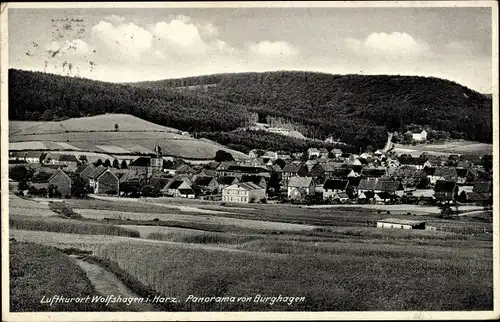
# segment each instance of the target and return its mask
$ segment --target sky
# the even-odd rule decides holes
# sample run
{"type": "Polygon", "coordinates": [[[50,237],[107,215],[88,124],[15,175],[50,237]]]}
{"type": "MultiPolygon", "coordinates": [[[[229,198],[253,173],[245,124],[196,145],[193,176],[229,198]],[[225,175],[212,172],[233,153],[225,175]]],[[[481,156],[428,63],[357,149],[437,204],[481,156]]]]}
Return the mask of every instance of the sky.
{"type": "Polygon", "coordinates": [[[451,80],[483,93],[492,92],[492,8],[451,7],[443,8],[377,8],[130,8],[12,9],[8,10],[9,64],[11,68],[41,71],[71,76],[77,76],[112,82],[126,82],[172,78],[217,73],[284,70],[316,71],[337,74],[382,74],[432,76],[451,80]]]}

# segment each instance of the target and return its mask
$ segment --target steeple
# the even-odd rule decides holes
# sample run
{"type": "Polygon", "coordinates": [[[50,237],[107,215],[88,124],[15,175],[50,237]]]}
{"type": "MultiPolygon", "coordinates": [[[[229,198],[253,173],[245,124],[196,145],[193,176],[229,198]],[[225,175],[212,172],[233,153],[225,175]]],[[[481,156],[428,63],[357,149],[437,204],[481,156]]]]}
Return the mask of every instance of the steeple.
{"type": "Polygon", "coordinates": [[[161,151],[161,147],[159,146],[158,141],[155,146],[154,152],[155,151],[157,157],[161,157],[162,155],[161,151]]]}

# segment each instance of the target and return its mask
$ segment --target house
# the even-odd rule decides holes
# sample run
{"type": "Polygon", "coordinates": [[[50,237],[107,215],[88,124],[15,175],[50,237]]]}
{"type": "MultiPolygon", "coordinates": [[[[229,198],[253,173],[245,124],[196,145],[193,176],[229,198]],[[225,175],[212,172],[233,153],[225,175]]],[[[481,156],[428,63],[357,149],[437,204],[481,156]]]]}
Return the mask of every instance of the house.
{"type": "Polygon", "coordinates": [[[163,167],[163,156],[161,150],[161,148],[157,143],[154,150],[155,151],[154,155],[150,156],[144,156],[137,158],[129,163],[128,168],[132,170],[146,173],[148,178],[155,172],[162,171],[163,167]]]}
{"type": "Polygon", "coordinates": [[[260,152],[262,152],[257,149],[253,149],[249,151],[248,156],[251,158],[256,158],[260,157],[260,152]]]}
{"type": "Polygon", "coordinates": [[[333,178],[342,178],[353,177],[357,177],[358,175],[353,169],[346,167],[342,167],[340,168],[334,168],[332,172],[330,177],[333,178]]]}
{"type": "Polygon", "coordinates": [[[357,190],[357,189],[362,178],[360,177],[347,177],[346,179],[348,180],[349,184],[348,183],[348,188],[352,188],[353,190],[357,190]]]}
{"type": "Polygon", "coordinates": [[[353,155],[351,155],[347,160],[347,164],[355,166],[361,166],[363,165],[361,161],[357,157],[353,157],[353,155]]]}
{"type": "Polygon", "coordinates": [[[196,176],[204,177],[202,176],[209,177],[215,177],[216,175],[216,174],[215,170],[210,169],[206,169],[204,168],[197,174],[195,176],[193,179],[194,180],[196,176]]]}
{"type": "Polygon", "coordinates": [[[281,151],[281,150],[277,152],[277,155],[278,159],[285,160],[290,160],[291,158],[291,157],[290,153],[289,153],[285,151],[281,151]]]}
{"type": "Polygon", "coordinates": [[[223,188],[224,188],[239,182],[239,180],[237,177],[233,176],[221,176],[223,177],[218,177],[216,178],[218,185],[218,191],[221,192],[223,188]]]}
{"type": "Polygon", "coordinates": [[[291,191],[295,188],[301,188],[305,190],[306,195],[314,195],[315,193],[315,183],[312,177],[291,177],[288,183],[287,188],[287,194],[288,198],[291,198],[291,191]]]}
{"type": "Polygon", "coordinates": [[[426,173],[430,185],[434,186],[437,180],[437,178],[435,175],[436,169],[438,168],[434,167],[426,167],[422,170],[426,173]]]}
{"type": "Polygon", "coordinates": [[[294,200],[303,200],[309,195],[306,190],[307,189],[296,187],[295,187],[291,189],[288,195],[288,198],[294,200]]]}
{"type": "Polygon", "coordinates": [[[345,193],[349,185],[349,181],[346,179],[328,179],[324,182],[323,187],[323,199],[326,200],[331,198],[335,195],[339,193],[345,193]]]}
{"type": "Polygon", "coordinates": [[[392,179],[401,181],[405,187],[414,187],[420,184],[428,176],[424,170],[419,170],[415,167],[411,166],[405,166],[400,168],[395,169],[390,175],[392,179]]]}
{"type": "Polygon", "coordinates": [[[28,151],[24,157],[26,162],[29,163],[41,163],[44,157],[45,157],[45,153],[44,153],[37,151],[28,151]]]}
{"type": "Polygon", "coordinates": [[[457,174],[457,184],[459,184],[461,185],[466,183],[467,177],[469,170],[468,168],[456,168],[455,170],[457,174]]]}
{"type": "Polygon", "coordinates": [[[482,163],[481,157],[479,155],[471,154],[464,154],[460,156],[460,160],[468,162],[471,166],[476,165],[481,165],[482,163]]]}
{"type": "Polygon", "coordinates": [[[474,186],[472,192],[468,193],[468,199],[475,202],[492,202],[492,198],[493,186],[491,181],[489,182],[477,182],[474,186]]]}
{"type": "Polygon", "coordinates": [[[251,182],[267,190],[267,181],[264,177],[256,175],[245,174],[241,177],[240,182],[244,183],[245,182],[251,182]]]}
{"type": "Polygon", "coordinates": [[[437,201],[450,201],[455,199],[455,195],[456,195],[458,191],[458,187],[456,181],[438,180],[434,188],[434,195],[437,201]]]}
{"type": "Polygon", "coordinates": [[[402,197],[404,193],[404,187],[400,181],[384,180],[377,178],[363,178],[359,183],[357,188],[358,194],[358,198],[362,193],[371,192],[376,193],[386,192],[390,194],[394,197],[402,197]]]}
{"type": "Polygon", "coordinates": [[[466,160],[459,160],[456,166],[457,168],[461,168],[468,169],[472,167],[473,165],[472,163],[466,160]]]}
{"type": "Polygon", "coordinates": [[[323,179],[333,177],[335,170],[329,163],[321,162],[322,163],[318,163],[314,164],[309,172],[309,176],[310,176],[314,178],[318,178],[323,179]]]}
{"type": "Polygon", "coordinates": [[[378,178],[386,175],[387,173],[387,168],[383,167],[363,167],[361,171],[361,175],[362,177],[371,178],[378,178]]]}
{"type": "Polygon", "coordinates": [[[282,174],[282,178],[285,185],[286,185],[291,177],[296,177],[294,176],[302,177],[306,177],[308,173],[307,166],[303,163],[287,163],[283,169],[282,174]]]}
{"type": "Polygon", "coordinates": [[[62,165],[60,166],[65,166],[71,169],[77,169],[78,166],[80,162],[76,157],[75,155],[69,154],[59,154],[58,156],[55,164],[62,165]]]}
{"type": "Polygon", "coordinates": [[[26,156],[27,152],[15,151],[9,151],[9,160],[12,161],[18,161],[25,162],[26,160],[26,156]]]}
{"type": "Polygon", "coordinates": [[[262,157],[265,158],[269,159],[274,161],[274,160],[278,159],[278,155],[277,152],[273,151],[266,151],[262,157]]]}
{"type": "Polygon", "coordinates": [[[118,194],[119,190],[119,179],[110,169],[103,166],[99,166],[93,170],[88,177],[90,186],[93,190],[95,194],[118,194]]]}
{"type": "Polygon", "coordinates": [[[412,139],[417,142],[422,142],[427,140],[427,131],[423,130],[421,132],[417,133],[412,133],[412,139]]]}
{"type": "Polygon", "coordinates": [[[366,152],[362,153],[359,157],[359,159],[363,159],[369,161],[373,160],[372,159],[372,155],[369,153],[366,152]]]}
{"type": "Polygon", "coordinates": [[[466,183],[467,184],[473,184],[476,182],[478,182],[491,181],[492,179],[491,175],[487,172],[480,169],[474,168],[470,168],[467,174],[466,183]]]}
{"type": "Polygon", "coordinates": [[[60,193],[62,197],[68,198],[71,197],[72,193],[72,180],[63,170],[59,169],[56,173],[51,176],[47,181],[47,185],[49,188],[52,186],[56,187],[58,192],[60,193]]]}
{"type": "Polygon", "coordinates": [[[336,192],[338,193],[334,193],[331,197],[332,200],[342,202],[340,203],[344,203],[348,201],[349,200],[349,196],[344,192],[336,192]]]}
{"type": "Polygon", "coordinates": [[[251,203],[258,202],[266,198],[266,194],[265,189],[251,182],[241,183],[241,182],[229,186],[222,189],[222,201],[228,202],[251,203]]]}
{"type": "Polygon", "coordinates": [[[436,169],[434,175],[436,182],[440,180],[453,181],[457,182],[458,178],[458,175],[455,167],[440,167],[436,169]]]}
{"type": "Polygon", "coordinates": [[[334,150],[333,148],[330,152],[334,159],[335,158],[340,158],[342,155],[342,151],[340,149],[336,148],[334,150]]]}
{"type": "Polygon", "coordinates": [[[176,179],[171,179],[165,186],[161,191],[163,195],[169,196],[176,197],[190,198],[191,199],[195,197],[195,193],[192,188],[191,185],[186,182],[182,180],[176,179]]]}
{"type": "Polygon", "coordinates": [[[197,194],[201,195],[217,193],[219,188],[219,185],[215,177],[203,176],[198,176],[193,181],[193,189],[197,194]]]}
{"type": "Polygon", "coordinates": [[[429,166],[433,166],[429,163],[428,163],[426,158],[421,157],[415,158],[409,155],[403,155],[405,156],[400,156],[399,161],[399,162],[401,166],[413,166],[419,170],[423,169],[426,165],[429,166]]]}
{"type": "Polygon", "coordinates": [[[410,220],[402,219],[387,218],[382,220],[377,221],[377,228],[382,228],[403,229],[417,229],[424,230],[425,228],[425,221],[410,220]]]}
{"type": "Polygon", "coordinates": [[[394,195],[390,194],[392,193],[387,192],[383,191],[385,192],[379,192],[375,194],[373,198],[377,204],[384,204],[389,202],[394,199],[394,195]]]}
{"type": "Polygon", "coordinates": [[[253,166],[241,165],[233,161],[227,162],[221,162],[216,170],[216,177],[227,176],[232,176],[240,178],[244,174],[252,174],[259,175],[267,177],[270,177],[270,170],[263,166],[253,166]]]}
{"type": "Polygon", "coordinates": [[[192,175],[188,174],[182,174],[178,175],[174,175],[171,179],[176,180],[180,180],[185,182],[189,185],[192,186],[194,181],[194,177],[192,175]]]}
{"type": "Polygon", "coordinates": [[[84,163],[78,167],[75,172],[75,174],[79,175],[87,184],[89,181],[89,176],[93,171],[95,169],[93,165],[90,163],[84,163]]]}
{"type": "Polygon", "coordinates": [[[327,159],[329,155],[329,153],[327,149],[325,148],[321,148],[319,149],[320,153],[320,158],[325,159],[327,159]]]}
{"type": "Polygon", "coordinates": [[[319,158],[321,154],[319,150],[320,149],[314,148],[310,148],[307,150],[308,156],[309,159],[314,158],[319,158]]]}
{"type": "Polygon", "coordinates": [[[182,188],[178,189],[178,197],[192,199],[194,199],[196,195],[193,189],[191,188],[182,188]]]}

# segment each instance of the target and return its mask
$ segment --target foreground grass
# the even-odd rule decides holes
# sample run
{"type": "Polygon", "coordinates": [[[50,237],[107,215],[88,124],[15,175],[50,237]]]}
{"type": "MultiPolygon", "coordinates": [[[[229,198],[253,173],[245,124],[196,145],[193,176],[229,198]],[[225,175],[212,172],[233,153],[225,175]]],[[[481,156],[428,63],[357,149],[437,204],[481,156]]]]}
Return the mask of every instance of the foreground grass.
{"type": "Polygon", "coordinates": [[[45,231],[78,234],[99,235],[107,235],[133,237],[139,237],[139,233],[136,231],[112,225],[107,224],[67,219],[52,217],[47,217],[13,216],[9,218],[9,225],[10,229],[28,230],[45,231]]]}
{"type": "Polygon", "coordinates": [[[105,305],[88,303],[55,303],[51,306],[40,303],[43,296],[48,297],[59,295],[69,298],[92,296],[96,295],[95,291],[83,271],[67,256],[55,248],[27,243],[22,243],[11,241],[10,248],[10,312],[62,311],[105,311],[110,310],[105,305]]]}
{"type": "MultiPolygon", "coordinates": [[[[284,304],[266,305],[254,303],[194,304],[180,308],[184,310],[257,310],[354,311],[377,310],[491,310],[493,301],[492,277],[492,252],[491,247],[446,248],[423,246],[417,249],[410,249],[406,246],[394,245],[389,246],[321,243],[284,242],[277,247],[289,247],[279,252],[288,256],[260,256],[258,252],[246,253],[190,248],[184,249],[168,244],[155,245],[126,243],[104,245],[97,250],[97,256],[116,263],[120,268],[135,276],[139,281],[159,293],[184,299],[191,294],[198,296],[253,296],[257,294],[268,296],[306,296],[306,302],[291,306],[284,304]],[[321,251],[313,251],[314,247],[321,251]]],[[[263,253],[269,251],[260,240],[254,248],[263,253]]]]}
{"type": "Polygon", "coordinates": [[[260,237],[256,236],[247,235],[239,234],[228,234],[208,232],[191,233],[175,232],[162,233],[156,232],[157,233],[152,233],[147,236],[148,239],[167,241],[187,243],[208,244],[239,244],[254,240],[260,237]]]}

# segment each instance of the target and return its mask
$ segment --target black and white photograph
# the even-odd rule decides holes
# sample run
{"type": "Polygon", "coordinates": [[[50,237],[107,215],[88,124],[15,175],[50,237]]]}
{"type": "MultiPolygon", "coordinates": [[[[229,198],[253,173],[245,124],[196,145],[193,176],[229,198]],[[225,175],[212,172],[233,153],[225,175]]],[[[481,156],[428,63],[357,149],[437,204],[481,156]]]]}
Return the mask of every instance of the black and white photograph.
{"type": "Polygon", "coordinates": [[[494,1],[397,2],[283,2],[121,2],[1,3],[1,99],[2,321],[238,320],[465,319],[499,319],[498,282],[499,203],[498,190],[498,3],[494,1]]]}

